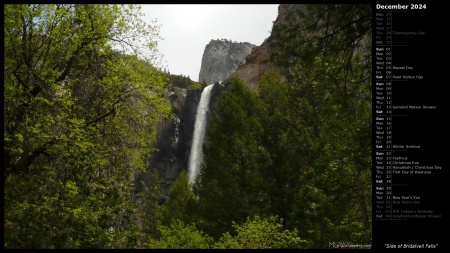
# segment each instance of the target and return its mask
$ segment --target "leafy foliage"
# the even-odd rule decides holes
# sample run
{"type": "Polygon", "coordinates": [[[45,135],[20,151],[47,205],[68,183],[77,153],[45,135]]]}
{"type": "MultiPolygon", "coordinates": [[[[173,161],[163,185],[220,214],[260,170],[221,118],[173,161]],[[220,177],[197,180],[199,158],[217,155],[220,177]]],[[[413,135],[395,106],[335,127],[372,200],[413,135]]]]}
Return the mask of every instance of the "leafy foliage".
{"type": "Polygon", "coordinates": [[[283,230],[282,220],[275,216],[263,219],[256,215],[253,219],[247,218],[247,220],[244,224],[240,225],[233,223],[233,226],[238,235],[232,237],[227,231],[214,246],[215,248],[230,249],[272,249],[295,248],[301,247],[306,242],[298,237],[296,229],[293,231],[283,230]]]}
{"type": "Polygon", "coordinates": [[[130,202],[134,172],[145,170],[144,157],[154,150],[150,145],[155,139],[156,121],[170,115],[170,106],[161,94],[166,83],[159,70],[152,65],[157,55],[158,26],[147,25],[139,19],[140,13],[134,6],[53,4],[49,5],[5,5],[4,29],[5,33],[4,94],[4,119],[5,248],[95,248],[114,247],[116,241],[126,246],[136,240],[136,229],[128,222],[137,208],[130,202]],[[138,46],[141,38],[146,38],[147,52],[138,46]]]}
{"type": "Polygon", "coordinates": [[[174,220],[170,226],[161,226],[160,229],[161,233],[161,237],[159,241],[153,241],[151,248],[176,249],[209,249],[213,239],[208,236],[203,234],[203,232],[197,230],[194,225],[185,225],[182,221],[174,220]]]}
{"type": "Polygon", "coordinates": [[[162,195],[161,184],[162,186],[163,180],[159,176],[156,170],[154,170],[151,175],[149,184],[145,191],[140,194],[140,200],[136,219],[134,219],[139,226],[140,224],[141,238],[139,246],[144,247],[148,246],[147,242],[153,238],[157,238],[160,234],[158,229],[161,223],[162,215],[162,208],[159,203],[159,200],[162,195]]]}
{"type": "Polygon", "coordinates": [[[4,248],[327,248],[329,241],[344,241],[358,243],[371,243],[371,53],[371,10],[369,5],[307,5],[286,10],[286,22],[273,27],[271,61],[284,69],[285,78],[270,71],[261,76],[258,90],[251,90],[237,77],[218,100],[219,110],[213,111],[207,142],[204,147],[204,162],[192,190],[185,172],[181,173],[162,206],[158,202],[162,194],[161,187],[162,181],[154,171],[145,192],[135,198],[133,188],[136,174],[146,169],[145,157],[153,151],[157,124],[162,118],[170,117],[171,107],[162,94],[168,82],[175,86],[191,89],[203,88],[207,83],[194,82],[188,77],[174,75],[156,68],[158,56],[159,25],[147,25],[141,20],[138,7],[123,5],[80,5],[66,4],[44,5],[9,5],[5,6],[4,119],[4,248]]]}
{"type": "Polygon", "coordinates": [[[189,90],[198,90],[203,88],[202,85],[202,83],[196,82],[192,82],[188,87],[189,90]]]}
{"type": "Polygon", "coordinates": [[[240,79],[235,79],[230,86],[230,92],[223,94],[219,101],[220,115],[213,116],[208,135],[208,145],[204,152],[205,164],[201,169],[194,190],[199,196],[199,212],[204,222],[198,224],[204,231],[217,238],[224,232],[231,230],[231,221],[244,222],[251,212],[250,207],[265,206],[266,200],[262,188],[264,184],[260,181],[259,166],[263,166],[267,161],[266,153],[257,152],[261,149],[261,125],[258,121],[256,112],[261,108],[255,93],[249,90],[240,79]]]}
{"type": "Polygon", "coordinates": [[[190,78],[183,75],[174,75],[176,74],[165,73],[165,75],[169,80],[170,83],[174,86],[182,88],[188,88],[193,82],[190,78]]]}
{"type": "Polygon", "coordinates": [[[193,193],[189,184],[189,179],[187,174],[185,170],[182,171],[173,185],[166,199],[166,201],[162,209],[162,224],[168,226],[177,220],[178,220],[187,224],[191,223],[192,217],[194,213],[195,203],[195,197],[193,193]]]}
{"type": "Polygon", "coordinates": [[[350,241],[356,243],[371,243],[371,107],[370,48],[371,10],[369,5],[308,5],[298,8],[287,9],[287,23],[274,27],[273,36],[274,49],[271,59],[285,70],[286,84],[276,74],[269,72],[261,78],[257,94],[249,90],[241,80],[235,79],[219,100],[219,110],[213,118],[204,153],[205,161],[194,189],[199,198],[199,227],[217,239],[223,233],[232,231],[231,220],[242,224],[247,217],[277,215],[283,218],[283,225],[289,229],[297,229],[300,236],[308,241],[308,247],[327,248],[329,241],[350,241]]]}
{"type": "Polygon", "coordinates": [[[213,117],[209,131],[208,144],[205,148],[205,161],[194,189],[199,196],[199,214],[204,221],[197,224],[217,239],[222,233],[232,231],[231,221],[242,223],[250,216],[261,214],[271,214],[280,216],[285,220],[290,216],[291,204],[298,186],[299,169],[289,164],[293,159],[297,159],[296,153],[289,149],[289,127],[285,112],[288,108],[288,99],[287,86],[278,74],[270,71],[261,77],[261,82],[258,93],[247,88],[243,82],[237,78],[229,86],[230,90],[219,99],[219,113],[213,117]]]}
{"type": "Polygon", "coordinates": [[[290,104],[292,109],[290,119],[297,140],[305,144],[306,148],[303,153],[306,162],[305,172],[301,179],[303,185],[296,197],[296,203],[291,224],[298,228],[304,238],[314,238],[313,247],[325,247],[328,240],[345,240],[357,243],[370,243],[371,225],[371,99],[371,5],[308,5],[303,9],[293,10],[289,13],[290,17],[289,22],[274,29],[274,35],[277,39],[275,50],[271,58],[278,64],[285,67],[289,83],[290,104]]]}

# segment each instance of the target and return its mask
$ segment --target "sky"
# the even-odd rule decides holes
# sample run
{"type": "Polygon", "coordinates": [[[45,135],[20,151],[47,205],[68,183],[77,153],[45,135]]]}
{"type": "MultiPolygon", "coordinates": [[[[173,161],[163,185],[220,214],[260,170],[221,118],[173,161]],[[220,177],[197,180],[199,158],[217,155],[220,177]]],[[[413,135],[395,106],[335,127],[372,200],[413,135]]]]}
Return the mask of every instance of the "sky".
{"type": "Polygon", "coordinates": [[[203,52],[207,44],[213,39],[226,39],[239,42],[248,42],[258,46],[268,37],[278,13],[278,4],[267,4],[237,5],[228,4],[224,5],[180,4],[148,4],[142,6],[141,10],[145,15],[142,19],[149,23],[156,18],[156,23],[160,26],[160,36],[164,39],[158,43],[158,50],[163,56],[163,67],[165,67],[173,74],[188,76],[194,81],[198,81],[199,74],[203,52]]]}

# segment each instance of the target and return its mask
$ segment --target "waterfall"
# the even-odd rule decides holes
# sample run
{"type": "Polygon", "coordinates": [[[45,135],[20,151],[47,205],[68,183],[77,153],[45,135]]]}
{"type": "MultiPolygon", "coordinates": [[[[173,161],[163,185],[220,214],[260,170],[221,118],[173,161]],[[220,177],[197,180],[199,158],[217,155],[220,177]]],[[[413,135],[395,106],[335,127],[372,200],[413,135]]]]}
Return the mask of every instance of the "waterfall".
{"type": "Polygon", "coordinates": [[[202,148],[207,120],[207,113],[209,109],[209,104],[211,91],[214,84],[205,87],[201,95],[200,101],[197,108],[194,130],[193,139],[189,158],[188,165],[188,170],[189,182],[193,183],[198,173],[199,167],[203,160],[203,155],[202,148]]]}

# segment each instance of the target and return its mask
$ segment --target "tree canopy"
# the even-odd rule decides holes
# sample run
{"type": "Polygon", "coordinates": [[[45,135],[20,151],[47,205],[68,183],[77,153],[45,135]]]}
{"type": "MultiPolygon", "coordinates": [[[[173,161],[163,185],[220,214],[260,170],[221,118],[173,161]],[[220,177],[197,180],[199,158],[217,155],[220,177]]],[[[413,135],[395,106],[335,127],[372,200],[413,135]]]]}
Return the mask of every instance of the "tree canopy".
{"type": "Polygon", "coordinates": [[[364,244],[371,243],[371,10],[370,5],[295,5],[286,9],[286,20],[273,27],[270,51],[271,61],[283,70],[283,75],[269,70],[261,76],[257,90],[250,89],[238,76],[224,89],[211,113],[212,117],[204,147],[204,161],[194,185],[190,185],[184,169],[176,180],[164,203],[160,202],[163,181],[154,169],[145,185],[145,191],[134,196],[136,174],[149,168],[146,157],[153,152],[158,122],[172,115],[169,100],[163,97],[163,91],[170,81],[175,86],[191,89],[203,88],[204,82],[192,82],[189,77],[173,75],[158,68],[159,25],[143,23],[139,8],[133,5],[61,4],[6,4],[4,14],[4,88],[4,248],[328,248],[330,241],[343,241],[364,244]]]}
{"type": "Polygon", "coordinates": [[[113,247],[120,237],[126,239],[124,219],[134,213],[134,207],[129,203],[134,173],[147,169],[144,157],[153,151],[151,144],[155,139],[156,124],[159,119],[169,116],[170,106],[161,94],[166,82],[156,65],[159,26],[145,24],[140,18],[141,14],[138,8],[129,5],[21,4],[6,4],[4,8],[4,89],[4,172],[5,248],[30,248],[113,247]]]}
{"type": "Polygon", "coordinates": [[[286,228],[297,230],[301,238],[306,240],[308,247],[327,248],[329,241],[347,241],[359,244],[371,244],[371,53],[371,5],[301,5],[286,9],[286,21],[275,26],[272,32],[271,60],[283,69],[286,81],[276,74],[270,71],[262,76],[257,91],[252,91],[239,79],[235,79],[219,100],[219,109],[213,116],[204,153],[205,161],[194,189],[199,198],[198,204],[200,219],[199,227],[217,239],[224,233],[233,233],[232,221],[242,223],[249,217],[256,215],[265,216],[275,215],[281,217],[286,228]]]}

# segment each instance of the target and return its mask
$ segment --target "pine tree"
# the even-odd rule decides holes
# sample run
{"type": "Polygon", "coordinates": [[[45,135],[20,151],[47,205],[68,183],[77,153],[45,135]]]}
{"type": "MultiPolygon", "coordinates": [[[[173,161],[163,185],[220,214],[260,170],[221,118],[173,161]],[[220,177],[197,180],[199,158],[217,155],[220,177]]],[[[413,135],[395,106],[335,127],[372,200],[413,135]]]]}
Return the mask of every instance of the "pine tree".
{"type": "Polygon", "coordinates": [[[189,179],[187,174],[185,170],[182,171],[173,185],[171,190],[169,192],[165,202],[162,208],[162,224],[168,226],[177,219],[185,224],[190,224],[195,221],[193,217],[195,212],[195,198],[193,193],[189,184],[189,179]]]}
{"type": "Polygon", "coordinates": [[[217,238],[224,232],[232,230],[231,221],[242,222],[251,214],[253,205],[266,206],[266,197],[261,188],[265,187],[259,174],[259,169],[267,160],[266,153],[261,151],[261,125],[258,121],[256,113],[261,107],[255,93],[249,90],[241,80],[235,79],[230,86],[230,92],[224,93],[219,99],[220,117],[214,112],[208,135],[208,144],[204,150],[204,166],[201,167],[194,190],[199,197],[199,212],[202,222],[198,224],[202,230],[217,238]]]}
{"type": "Polygon", "coordinates": [[[145,234],[143,237],[144,243],[148,242],[149,238],[155,238],[159,235],[158,232],[158,227],[160,226],[162,218],[162,209],[159,203],[159,199],[160,199],[162,195],[162,191],[161,187],[163,180],[159,176],[157,170],[154,170],[150,178],[150,181],[144,192],[141,193],[140,200],[139,211],[141,231],[145,234]]]}
{"type": "Polygon", "coordinates": [[[295,206],[290,225],[297,227],[303,237],[312,237],[313,247],[328,247],[325,242],[330,239],[335,240],[339,239],[370,244],[371,230],[371,70],[370,38],[371,34],[371,5],[309,5],[302,8],[291,10],[288,23],[274,28],[274,37],[277,42],[272,58],[277,64],[285,68],[288,79],[291,112],[290,121],[293,128],[293,142],[301,143],[305,146],[303,154],[306,161],[301,179],[301,187],[296,197],[295,206]]]}

